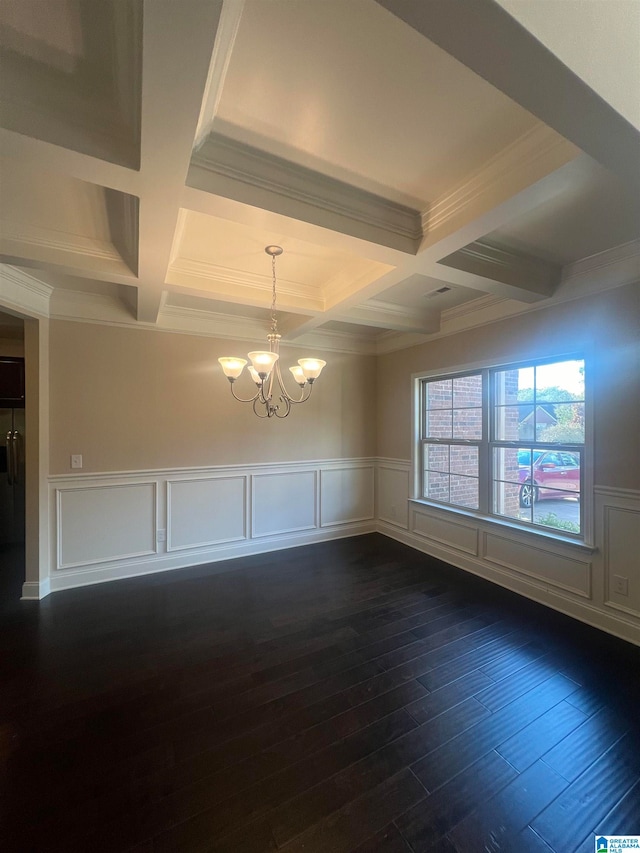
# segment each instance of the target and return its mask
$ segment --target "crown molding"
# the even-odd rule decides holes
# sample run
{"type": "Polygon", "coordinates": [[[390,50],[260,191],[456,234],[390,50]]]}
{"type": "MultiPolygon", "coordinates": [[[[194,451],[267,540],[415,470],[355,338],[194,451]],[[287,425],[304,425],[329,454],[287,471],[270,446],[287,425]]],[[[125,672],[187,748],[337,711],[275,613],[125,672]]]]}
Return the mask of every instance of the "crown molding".
{"type": "Polygon", "coordinates": [[[572,153],[576,151],[574,146],[544,124],[538,122],[534,127],[487,161],[478,169],[469,174],[462,182],[439,198],[423,212],[421,219],[422,229],[425,234],[441,228],[450,221],[458,217],[463,211],[485,195],[494,195],[498,187],[510,182],[528,172],[528,168],[548,159],[555,164],[559,157],[568,151],[572,153]]]}
{"type": "Polygon", "coordinates": [[[409,309],[398,305],[377,300],[370,300],[365,303],[355,306],[336,318],[341,321],[375,327],[398,332],[424,334],[437,332],[440,328],[440,311],[435,311],[409,309]]]}
{"type": "Polygon", "coordinates": [[[379,335],[375,340],[375,351],[377,355],[383,355],[424,344],[432,340],[433,336],[429,334],[409,333],[391,331],[379,335]]]}
{"type": "Polygon", "coordinates": [[[560,266],[533,256],[513,251],[484,240],[477,240],[439,261],[441,265],[459,270],[493,281],[519,288],[528,293],[544,297],[551,296],[560,281],[561,271],[560,266]]]}
{"type": "Polygon", "coordinates": [[[558,295],[569,295],[575,290],[579,290],[579,295],[613,288],[640,281],[640,238],[569,264],[563,268],[558,295]]]}
{"type": "MultiPolygon", "coordinates": [[[[214,296],[218,290],[222,299],[228,291],[237,299],[239,293],[245,292],[252,295],[252,301],[256,300],[258,305],[269,306],[271,298],[272,279],[266,275],[230,269],[203,261],[177,256],[167,272],[166,283],[178,286],[188,284],[188,280],[194,279],[198,282],[207,281],[210,286],[206,291],[214,296]]],[[[304,306],[312,310],[324,310],[324,301],[321,290],[315,286],[278,279],[278,295],[282,307],[287,304],[297,307],[304,306]]],[[[200,283],[199,290],[203,289],[200,283]]]]}
{"type": "Polygon", "coordinates": [[[52,294],[50,305],[50,319],[100,323],[107,325],[134,326],[138,323],[125,303],[119,297],[106,294],[70,290],[62,288],[55,288],[52,294]]]}
{"type": "Polygon", "coordinates": [[[193,156],[187,180],[189,186],[244,202],[288,216],[294,215],[309,222],[412,254],[416,253],[422,234],[420,211],[387,199],[232,139],[214,131],[205,140],[193,156]]]}
{"type": "Polygon", "coordinates": [[[54,289],[23,271],[8,265],[0,264],[0,304],[28,315],[35,315],[43,317],[49,317],[50,311],[50,299],[54,289]]]}
{"type": "Polygon", "coordinates": [[[196,132],[194,148],[198,148],[210,133],[217,111],[228,68],[244,8],[245,0],[227,0],[222,5],[215,41],[202,103],[201,111],[196,132]]]}

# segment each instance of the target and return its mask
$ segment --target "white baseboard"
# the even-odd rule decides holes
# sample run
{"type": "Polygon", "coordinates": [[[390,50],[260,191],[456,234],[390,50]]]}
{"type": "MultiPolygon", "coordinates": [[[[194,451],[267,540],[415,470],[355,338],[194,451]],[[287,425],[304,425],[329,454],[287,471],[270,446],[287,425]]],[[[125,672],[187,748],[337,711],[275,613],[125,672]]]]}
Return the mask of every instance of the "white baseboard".
{"type": "Polygon", "coordinates": [[[21,600],[40,600],[49,595],[51,591],[50,578],[47,578],[40,582],[27,582],[23,583],[22,590],[21,600]]]}
{"type": "Polygon", "coordinates": [[[375,532],[376,528],[374,520],[324,529],[289,534],[271,538],[250,540],[189,553],[172,553],[128,561],[118,561],[118,565],[101,565],[76,571],[68,569],[51,575],[51,592],[135,577],[211,563],[211,574],[226,571],[234,567],[218,565],[224,561],[311,544],[375,532]]]}

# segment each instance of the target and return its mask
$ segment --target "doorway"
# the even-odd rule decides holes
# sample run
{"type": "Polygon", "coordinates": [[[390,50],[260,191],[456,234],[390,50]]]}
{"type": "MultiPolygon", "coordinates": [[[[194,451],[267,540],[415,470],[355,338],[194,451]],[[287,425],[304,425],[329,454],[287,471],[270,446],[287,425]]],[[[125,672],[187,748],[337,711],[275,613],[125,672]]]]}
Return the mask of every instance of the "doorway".
{"type": "Polygon", "coordinates": [[[24,321],[20,318],[0,311],[0,600],[3,606],[19,600],[25,578],[25,464],[26,458],[24,321]]]}

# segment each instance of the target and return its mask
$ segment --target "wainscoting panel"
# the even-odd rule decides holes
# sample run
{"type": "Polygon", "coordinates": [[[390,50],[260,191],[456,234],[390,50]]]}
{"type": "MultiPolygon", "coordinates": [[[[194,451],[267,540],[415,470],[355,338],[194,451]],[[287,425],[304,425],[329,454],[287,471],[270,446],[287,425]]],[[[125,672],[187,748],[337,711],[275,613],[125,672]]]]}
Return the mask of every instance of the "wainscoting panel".
{"type": "Polygon", "coordinates": [[[212,571],[229,571],[229,564],[221,561],[326,540],[372,532],[376,529],[374,490],[375,458],[354,458],[145,471],[74,473],[49,477],[51,528],[56,534],[47,583],[25,588],[24,595],[35,599],[59,590],[207,563],[212,571]],[[324,526],[320,525],[320,487],[322,479],[324,492],[324,526]]]}
{"type": "Polygon", "coordinates": [[[246,539],[246,518],[247,478],[243,476],[171,480],[167,481],[167,552],[207,546],[246,539]]]}
{"type": "Polygon", "coordinates": [[[603,595],[605,606],[636,616],[640,616],[640,492],[628,490],[596,488],[596,502],[597,516],[601,521],[597,526],[597,534],[602,543],[603,595]]]}
{"type": "Polygon", "coordinates": [[[373,466],[321,470],[320,474],[321,480],[320,492],[321,496],[321,526],[326,527],[353,522],[369,520],[374,517],[374,470],[373,466]]]}
{"type": "Polygon", "coordinates": [[[252,537],[272,536],[313,529],[318,526],[317,499],[317,471],[291,471],[252,475],[252,537]]]}
{"type": "Polygon", "coordinates": [[[483,531],[483,556],[486,562],[503,567],[539,580],[543,580],[560,588],[585,597],[591,597],[591,561],[568,557],[552,546],[518,542],[508,535],[502,536],[483,531]]]}
{"type": "Polygon", "coordinates": [[[410,486],[410,463],[390,461],[379,462],[377,474],[377,494],[378,519],[407,530],[409,525],[408,502],[410,486]]]}
{"type": "Polygon", "coordinates": [[[56,490],[57,544],[56,570],[155,554],[156,546],[157,488],[156,481],[119,484],[91,485],[56,490]]]}
{"type": "Polygon", "coordinates": [[[478,552],[478,530],[476,525],[444,519],[434,514],[427,514],[414,510],[412,514],[412,531],[417,534],[433,541],[441,545],[445,545],[475,556],[478,552]]]}

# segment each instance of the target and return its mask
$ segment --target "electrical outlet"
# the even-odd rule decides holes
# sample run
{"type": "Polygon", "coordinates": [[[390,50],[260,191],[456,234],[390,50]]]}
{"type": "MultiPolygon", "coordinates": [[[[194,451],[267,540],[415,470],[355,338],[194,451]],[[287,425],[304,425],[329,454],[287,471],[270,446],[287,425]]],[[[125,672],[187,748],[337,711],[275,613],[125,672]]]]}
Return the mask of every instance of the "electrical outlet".
{"type": "Polygon", "coordinates": [[[628,578],[622,576],[614,575],[613,578],[613,593],[623,596],[628,596],[628,578]]]}
{"type": "Polygon", "coordinates": [[[81,454],[72,454],[71,457],[71,469],[82,469],[83,465],[83,458],[81,454]]]}
{"type": "Polygon", "coordinates": [[[167,538],[167,534],[166,530],[162,529],[158,529],[160,530],[157,530],[157,542],[166,542],[167,538]]]}

